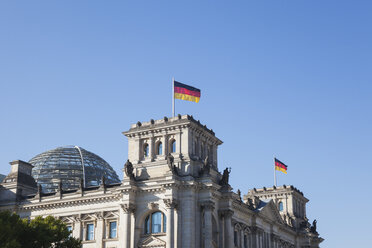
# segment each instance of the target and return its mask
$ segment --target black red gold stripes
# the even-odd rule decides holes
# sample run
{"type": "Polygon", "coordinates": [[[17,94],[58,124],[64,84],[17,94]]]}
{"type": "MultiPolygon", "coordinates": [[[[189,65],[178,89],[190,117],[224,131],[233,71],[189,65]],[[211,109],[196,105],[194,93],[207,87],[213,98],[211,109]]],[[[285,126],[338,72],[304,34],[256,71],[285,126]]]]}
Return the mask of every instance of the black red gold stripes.
{"type": "Polygon", "coordinates": [[[199,102],[201,94],[201,93],[200,89],[184,84],[180,83],[181,82],[174,81],[174,97],[177,99],[186,100],[188,101],[199,102]]]}
{"type": "Polygon", "coordinates": [[[274,161],[275,159],[275,170],[281,171],[282,172],[286,174],[287,174],[287,168],[288,166],[284,164],[284,163],[279,160],[275,158],[274,161]]]}

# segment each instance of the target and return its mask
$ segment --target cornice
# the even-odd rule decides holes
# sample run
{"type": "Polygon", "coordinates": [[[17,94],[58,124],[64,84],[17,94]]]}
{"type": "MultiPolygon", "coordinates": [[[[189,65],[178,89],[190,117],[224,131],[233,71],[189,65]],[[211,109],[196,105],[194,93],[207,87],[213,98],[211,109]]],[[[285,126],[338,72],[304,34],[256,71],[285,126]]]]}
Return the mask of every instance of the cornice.
{"type": "Polygon", "coordinates": [[[24,210],[37,210],[52,209],[64,207],[67,207],[83,205],[88,205],[94,203],[112,202],[120,200],[120,196],[119,198],[118,195],[112,195],[108,196],[90,197],[88,198],[70,199],[62,200],[58,199],[51,201],[45,202],[41,202],[26,204],[22,206],[19,207],[19,209],[24,210]]]}

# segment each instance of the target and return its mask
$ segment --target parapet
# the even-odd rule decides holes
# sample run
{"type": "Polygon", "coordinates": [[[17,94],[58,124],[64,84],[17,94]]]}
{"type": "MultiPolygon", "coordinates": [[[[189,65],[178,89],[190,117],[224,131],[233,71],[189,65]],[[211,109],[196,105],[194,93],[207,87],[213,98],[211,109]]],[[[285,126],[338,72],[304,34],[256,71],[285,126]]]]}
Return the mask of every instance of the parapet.
{"type": "Polygon", "coordinates": [[[126,132],[123,132],[124,135],[127,135],[133,132],[139,131],[143,131],[149,129],[162,127],[169,126],[173,124],[176,125],[188,122],[191,122],[197,124],[198,126],[212,135],[215,136],[215,134],[213,130],[212,129],[208,129],[206,125],[202,125],[199,120],[195,120],[192,115],[180,115],[173,117],[166,117],[166,116],[162,119],[158,120],[154,120],[152,119],[148,122],[142,122],[138,121],[136,124],[132,124],[130,130],[126,132]]]}

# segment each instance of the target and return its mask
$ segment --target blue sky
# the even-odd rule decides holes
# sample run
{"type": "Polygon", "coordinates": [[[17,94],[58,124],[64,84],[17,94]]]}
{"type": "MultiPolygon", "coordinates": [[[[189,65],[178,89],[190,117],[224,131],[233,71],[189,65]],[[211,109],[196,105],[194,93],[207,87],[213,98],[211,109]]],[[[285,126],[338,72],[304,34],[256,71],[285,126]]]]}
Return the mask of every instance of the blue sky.
{"type": "Polygon", "coordinates": [[[27,161],[39,153],[63,145],[78,145],[101,156],[110,163],[122,178],[121,169],[127,158],[127,140],[120,132],[129,129],[130,124],[171,115],[171,77],[201,89],[202,95],[200,103],[176,101],[176,113],[191,114],[212,129],[224,143],[219,149],[219,168],[232,167],[231,182],[234,190],[240,189],[244,193],[254,187],[273,186],[273,154],[289,165],[288,175],[278,174],[278,184],[293,185],[302,190],[309,199],[307,214],[310,220],[318,219],[318,230],[325,239],[322,247],[367,247],[371,242],[370,230],[372,201],[369,186],[371,176],[372,98],[372,31],[372,3],[367,1],[163,1],[0,1],[0,173],[8,174],[10,161],[20,159],[27,161]]]}

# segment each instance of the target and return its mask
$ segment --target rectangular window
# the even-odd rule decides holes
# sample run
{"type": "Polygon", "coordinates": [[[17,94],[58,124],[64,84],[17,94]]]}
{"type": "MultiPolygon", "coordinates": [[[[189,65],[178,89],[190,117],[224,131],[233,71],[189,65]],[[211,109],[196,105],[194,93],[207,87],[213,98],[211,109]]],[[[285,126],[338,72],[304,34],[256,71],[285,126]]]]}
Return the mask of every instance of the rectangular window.
{"type": "Polygon", "coordinates": [[[116,238],[117,232],[117,222],[115,221],[111,222],[109,224],[109,237],[110,239],[115,238],[116,238]]]}
{"type": "Polygon", "coordinates": [[[87,224],[86,229],[86,240],[94,240],[94,225],[92,224],[87,224]]]}

